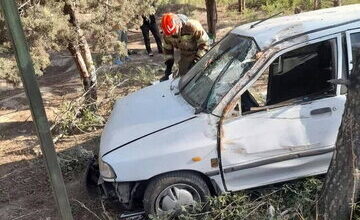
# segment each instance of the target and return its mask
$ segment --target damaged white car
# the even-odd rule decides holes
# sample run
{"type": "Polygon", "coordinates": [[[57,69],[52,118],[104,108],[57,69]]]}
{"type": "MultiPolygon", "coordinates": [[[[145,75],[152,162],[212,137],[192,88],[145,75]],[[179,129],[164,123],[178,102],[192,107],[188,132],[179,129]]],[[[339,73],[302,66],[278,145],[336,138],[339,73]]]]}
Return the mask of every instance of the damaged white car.
{"type": "Polygon", "coordinates": [[[117,101],[103,132],[101,139],[98,160],[99,176],[96,176],[97,167],[89,167],[88,180],[95,176],[95,182],[101,186],[103,192],[109,197],[114,197],[130,209],[143,208],[147,214],[160,214],[178,209],[181,205],[189,205],[205,200],[208,196],[266,185],[298,178],[326,173],[331,159],[344,108],[346,88],[340,85],[332,84],[331,79],[346,79],[352,68],[353,53],[360,53],[360,5],[351,5],[265,20],[243,25],[234,29],[218,43],[182,78],[164,82],[148,87],[117,101]]]}

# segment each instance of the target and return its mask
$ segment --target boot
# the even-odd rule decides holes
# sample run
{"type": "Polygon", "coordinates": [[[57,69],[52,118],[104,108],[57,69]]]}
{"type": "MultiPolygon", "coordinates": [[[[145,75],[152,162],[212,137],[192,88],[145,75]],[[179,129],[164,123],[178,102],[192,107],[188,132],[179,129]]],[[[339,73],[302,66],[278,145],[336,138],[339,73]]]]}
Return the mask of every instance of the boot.
{"type": "Polygon", "coordinates": [[[160,82],[162,82],[168,80],[169,80],[169,75],[164,75],[161,79],[160,77],[160,82]]]}

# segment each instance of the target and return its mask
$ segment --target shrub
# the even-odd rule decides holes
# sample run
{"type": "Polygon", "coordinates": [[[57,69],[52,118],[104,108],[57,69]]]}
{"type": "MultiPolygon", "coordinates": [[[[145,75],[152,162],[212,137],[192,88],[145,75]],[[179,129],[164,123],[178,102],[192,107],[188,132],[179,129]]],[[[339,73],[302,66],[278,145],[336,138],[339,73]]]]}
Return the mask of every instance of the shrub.
{"type": "MultiPolygon", "coordinates": [[[[209,199],[211,200],[206,204],[200,204],[194,207],[184,208],[178,219],[183,220],[209,220],[232,219],[271,219],[275,220],[300,219],[311,218],[313,209],[316,204],[316,200],[320,191],[323,181],[323,177],[313,177],[305,179],[292,181],[287,183],[272,185],[260,188],[250,190],[246,190],[238,193],[231,193],[209,199]]],[[[152,219],[168,219],[171,217],[167,216],[165,217],[152,217],[152,219]]]]}

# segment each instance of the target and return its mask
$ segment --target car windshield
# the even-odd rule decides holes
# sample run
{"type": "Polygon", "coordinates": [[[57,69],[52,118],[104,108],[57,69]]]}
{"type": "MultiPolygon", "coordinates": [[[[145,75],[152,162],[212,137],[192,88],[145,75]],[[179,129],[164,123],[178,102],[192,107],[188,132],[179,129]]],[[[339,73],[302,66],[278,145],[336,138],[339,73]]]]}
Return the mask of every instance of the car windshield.
{"type": "Polygon", "coordinates": [[[179,86],[182,96],[193,106],[209,112],[213,110],[230,89],[235,85],[242,75],[250,69],[254,64],[256,60],[255,58],[258,51],[256,44],[251,38],[242,37],[234,34],[229,34],[209,51],[186,75],[182,77],[179,83],[179,86]]]}

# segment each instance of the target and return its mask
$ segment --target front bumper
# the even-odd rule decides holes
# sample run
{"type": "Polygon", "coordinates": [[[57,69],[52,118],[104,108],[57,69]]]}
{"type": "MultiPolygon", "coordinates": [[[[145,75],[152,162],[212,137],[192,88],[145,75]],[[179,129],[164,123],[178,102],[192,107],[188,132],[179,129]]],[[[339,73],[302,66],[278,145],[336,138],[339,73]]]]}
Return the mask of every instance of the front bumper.
{"type": "Polygon", "coordinates": [[[119,201],[125,209],[132,209],[136,201],[136,191],[139,187],[139,183],[135,182],[110,182],[105,179],[101,177],[99,170],[98,157],[95,155],[89,162],[86,169],[85,176],[85,184],[87,191],[91,197],[102,197],[103,199],[107,199],[111,200],[115,199],[119,201]]]}

